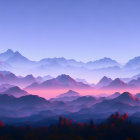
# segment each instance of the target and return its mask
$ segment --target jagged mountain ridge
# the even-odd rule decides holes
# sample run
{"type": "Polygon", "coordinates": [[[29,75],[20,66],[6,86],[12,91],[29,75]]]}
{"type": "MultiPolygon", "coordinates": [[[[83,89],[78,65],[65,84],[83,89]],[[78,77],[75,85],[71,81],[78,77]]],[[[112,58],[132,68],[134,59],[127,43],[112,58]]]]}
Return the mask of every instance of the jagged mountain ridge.
{"type": "Polygon", "coordinates": [[[113,60],[109,58],[104,58],[100,60],[96,61],[92,61],[84,63],[85,62],[80,62],[73,59],[57,58],[45,58],[39,61],[32,61],[25,57],[17,51],[15,53],[14,51],[9,49],[5,52],[0,54],[0,59],[1,63],[0,66],[0,70],[8,70],[12,72],[15,72],[16,70],[16,74],[21,75],[26,74],[26,75],[30,74],[30,71],[32,71],[32,74],[41,75],[59,75],[63,73],[66,74],[70,75],[70,74],[76,78],[77,77],[81,77],[77,74],[80,70],[83,76],[84,76],[82,79],[87,77],[88,76],[89,78],[92,73],[96,73],[96,71],[92,71],[90,70],[98,69],[99,67],[103,68],[106,64],[106,68],[109,67],[120,66],[120,64],[114,60],[113,60]],[[57,68],[57,71],[53,70],[57,68]],[[25,68],[26,66],[26,70],[25,68]]]}
{"type": "Polygon", "coordinates": [[[57,58],[46,58],[39,61],[32,61],[25,57],[17,51],[15,53],[14,51],[9,49],[5,52],[0,54],[0,70],[8,70],[12,72],[15,72],[21,75],[25,74],[28,75],[32,70],[32,74],[38,75],[42,74],[43,75],[59,75],[63,73],[69,75],[76,78],[77,77],[81,78],[79,79],[89,79],[87,80],[98,79],[98,81],[100,77],[106,75],[110,77],[116,75],[115,78],[119,77],[123,75],[127,77],[127,76],[131,74],[131,78],[134,75],[138,74],[140,71],[139,67],[139,63],[137,63],[139,59],[139,57],[137,57],[129,61],[127,65],[127,69],[129,67],[126,71],[126,66],[121,65],[116,61],[106,57],[102,59],[94,61],[86,62],[87,63],[81,62],[79,62],[73,59],[57,58]],[[128,67],[130,62],[134,64],[132,65],[138,65],[137,68],[131,67],[132,66],[128,67]],[[84,77],[82,78],[80,77],[81,74],[84,77]],[[91,75],[94,77],[93,79],[91,76],[91,75]],[[98,64],[99,66],[99,67],[97,66],[98,64]],[[55,70],[56,68],[57,70],[57,71],[55,70]],[[80,75],[79,74],[80,71],[80,75]]]}
{"type": "Polygon", "coordinates": [[[50,80],[46,80],[46,81],[40,84],[36,83],[34,83],[30,85],[27,87],[25,88],[28,89],[44,89],[51,88],[55,89],[60,88],[80,88],[82,89],[87,88],[91,88],[90,85],[85,84],[81,82],[78,82],[72,78],[68,75],[63,74],[58,76],[57,77],[50,80]]]}

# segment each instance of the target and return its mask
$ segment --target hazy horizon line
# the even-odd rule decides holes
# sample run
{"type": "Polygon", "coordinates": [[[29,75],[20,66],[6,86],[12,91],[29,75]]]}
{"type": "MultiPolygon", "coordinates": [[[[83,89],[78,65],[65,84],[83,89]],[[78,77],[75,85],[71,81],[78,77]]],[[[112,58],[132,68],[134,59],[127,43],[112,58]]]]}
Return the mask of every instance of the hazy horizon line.
{"type": "Polygon", "coordinates": [[[32,61],[38,61],[42,60],[46,58],[52,59],[57,58],[63,58],[67,60],[74,60],[78,62],[88,63],[89,62],[93,62],[103,59],[108,58],[115,61],[120,64],[123,65],[127,63],[128,61],[137,57],[140,57],[140,55],[138,56],[133,57],[129,59],[125,62],[118,61],[117,59],[107,56],[105,56],[95,59],[85,60],[87,61],[83,60],[80,60],[73,58],[66,57],[62,56],[54,57],[56,56],[52,57],[46,57],[48,56],[37,59],[34,59],[30,57],[26,56],[26,54],[25,54],[20,50],[15,49],[17,50],[14,49],[6,49],[1,51],[0,50],[0,54],[3,53],[4,53],[9,50],[13,51],[14,53],[17,52],[18,52],[22,55],[28,59],[32,61]]]}

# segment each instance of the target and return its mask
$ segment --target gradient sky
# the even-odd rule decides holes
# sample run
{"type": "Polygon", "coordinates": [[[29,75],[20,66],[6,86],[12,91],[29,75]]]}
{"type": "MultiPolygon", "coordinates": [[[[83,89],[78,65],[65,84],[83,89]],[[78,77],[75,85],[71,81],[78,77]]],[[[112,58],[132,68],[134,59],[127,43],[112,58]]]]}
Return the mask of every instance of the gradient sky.
{"type": "Polygon", "coordinates": [[[38,60],[44,57],[60,57],[73,58],[77,60],[86,61],[98,59],[104,57],[110,57],[117,60],[122,63],[127,61],[129,59],[140,55],[140,0],[0,0],[0,52],[4,51],[9,48],[11,49],[20,51],[24,55],[29,58],[33,60],[38,60]]]}

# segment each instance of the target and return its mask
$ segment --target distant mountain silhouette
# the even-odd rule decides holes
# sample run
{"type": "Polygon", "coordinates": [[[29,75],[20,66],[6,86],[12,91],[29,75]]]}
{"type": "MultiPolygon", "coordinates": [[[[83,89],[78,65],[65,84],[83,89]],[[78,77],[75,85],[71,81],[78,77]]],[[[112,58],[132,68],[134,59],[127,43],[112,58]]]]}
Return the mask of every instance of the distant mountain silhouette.
{"type": "MultiPolygon", "coordinates": [[[[52,75],[59,75],[63,73],[68,74],[76,75],[76,73],[80,71],[84,77],[87,77],[87,74],[89,78],[89,76],[94,75],[96,76],[96,71],[91,71],[91,69],[94,70],[101,69],[105,72],[109,70],[113,72],[116,68],[117,66],[117,70],[120,65],[116,61],[109,58],[105,58],[95,61],[91,61],[86,63],[82,62],[79,62],[73,59],[57,58],[45,58],[39,61],[32,61],[27,58],[17,51],[15,53],[14,51],[9,49],[5,52],[0,54],[0,70],[9,70],[13,72],[16,71],[17,73],[15,74],[22,75],[24,74],[28,75],[32,70],[32,74],[39,75],[47,75],[45,74],[52,75]],[[107,68],[104,71],[103,69],[103,68],[107,68]],[[57,70],[57,71],[55,70],[56,68],[57,70]]],[[[79,77],[81,75],[77,75],[78,78],[79,77]]],[[[48,80],[47,78],[46,80],[48,80]]]]}
{"type": "Polygon", "coordinates": [[[89,68],[94,69],[100,68],[107,67],[119,66],[120,64],[116,61],[106,57],[105,58],[98,60],[92,62],[92,61],[89,62],[85,65],[89,68]]]}
{"type": "Polygon", "coordinates": [[[42,79],[40,79],[37,77],[35,77],[32,75],[31,74],[24,77],[22,76],[17,76],[14,74],[8,71],[0,71],[0,80],[1,84],[7,84],[14,85],[18,86],[25,87],[35,82],[42,82],[43,81],[43,77],[42,79]]]}
{"type": "Polygon", "coordinates": [[[7,60],[14,55],[14,54],[13,50],[9,49],[5,52],[0,54],[0,60],[2,61],[6,61],[7,60]]]}
{"type": "Polygon", "coordinates": [[[0,85],[0,92],[3,92],[12,87],[14,87],[14,85],[7,84],[4,84],[0,85]]]}
{"type": "Polygon", "coordinates": [[[83,105],[87,106],[88,105],[89,106],[90,104],[90,106],[96,103],[97,101],[97,99],[95,97],[91,96],[82,96],[80,97],[75,100],[71,102],[75,104],[83,105]]]}
{"type": "Polygon", "coordinates": [[[22,55],[17,51],[15,52],[14,52],[12,56],[5,61],[6,62],[10,64],[10,65],[14,65],[19,66],[19,64],[23,64],[21,65],[25,64],[28,65],[34,63],[22,55]]]}
{"type": "Polygon", "coordinates": [[[132,105],[135,106],[133,105],[138,105],[139,107],[140,103],[140,100],[133,95],[128,92],[125,92],[119,96],[113,100],[115,100],[126,104],[132,105]]]}
{"type": "Polygon", "coordinates": [[[30,89],[39,88],[40,84],[37,82],[35,82],[25,88],[26,89],[30,89]]]}
{"type": "Polygon", "coordinates": [[[5,62],[9,64],[13,64],[12,65],[17,63],[22,64],[26,63],[30,63],[31,61],[19,53],[18,51],[14,52],[13,50],[9,49],[5,52],[0,54],[0,60],[5,62]]]}
{"type": "MultiPolygon", "coordinates": [[[[140,75],[136,75],[137,74],[140,73],[140,64],[139,59],[140,61],[140,56],[134,58],[129,61],[124,65],[119,64],[118,62],[110,58],[105,58],[107,57],[98,60],[86,62],[80,62],[73,59],[66,59],[62,57],[58,58],[43,58],[42,60],[38,61],[33,61],[27,58],[19,52],[8,49],[8,50],[2,53],[0,53],[0,70],[5,70],[13,72],[17,72],[14,74],[19,75],[28,75],[32,73],[34,75],[59,75],[63,73],[68,75],[72,75],[74,77],[79,77],[79,79],[81,79],[80,77],[81,75],[88,80],[91,80],[91,77],[94,77],[95,81],[99,80],[99,77],[106,75],[109,77],[116,75],[116,77],[115,78],[123,75],[125,77],[132,77],[130,78],[125,78],[122,80],[127,82],[130,80],[136,79],[140,75]],[[137,76],[133,78],[132,75],[135,75],[137,76]]],[[[50,78],[44,77],[44,80],[48,80],[52,78],[53,77],[50,78]]],[[[80,81],[85,84],[88,84],[84,81],[80,81]]]]}
{"type": "Polygon", "coordinates": [[[0,94],[4,94],[11,95],[17,97],[19,97],[24,96],[29,94],[25,91],[20,89],[19,87],[15,86],[16,87],[11,87],[3,92],[0,92],[0,94]]]}
{"type": "Polygon", "coordinates": [[[19,83],[26,83],[24,84],[29,85],[33,83],[38,81],[39,83],[39,79],[36,78],[32,75],[27,75],[27,76],[20,78],[17,79],[21,82],[19,83]]]}
{"type": "Polygon", "coordinates": [[[40,64],[43,65],[59,65],[63,66],[67,65],[72,66],[77,66],[75,67],[79,66],[77,67],[82,66],[85,64],[82,62],[77,62],[76,60],[72,59],[66,59],[62,57],[58,58],[45,58],[39,61],[40,64]]]}
{"type": "Polygon", "coordinates": [[[59,88],[71,88],[69,89],[74,88],[90,88],[90,86],[86,84],[84,84],[81,82],[77,82],[72,78],[68,75],[63,74],[53,79],[49,80],[46,81],[40,84],[33,84],[27,87],[27,89],[34,89],[38,88],[39,89],[52,88],[56,89],[59,88]]]}
{"type": "Polygon", "coordinates": [[[135,79],[130,81],[128,84],[131,85],[133,85],[137,87],[140,87],[140,76],[139,78],[135,80],[135,79]]]}
{"type": "Polygon", "coordinates": [[[53,98],[50,100],[57,101],[71,101],[76,99],[80,97],[80,94],[77,92],[70,90],[67,92],[59,95],[54,98],[53,98]]]}
{"type": "Polygon", "coordinates": [[[70,110],[70,111],[75,112],[79,112],[77,111],[83,110],[87,108],[91,108],[90,107],[98,102],[95,97],[91,96],[81,96],[76,99],[69,102],[67,102],[68,106],[70,110]]]}
{"type": "Polygon", "coordinates": [[[78,96],[79,98],[80,94],[79,93],[71,90],[69,90],[69,91],[63,94],[61,94],[55,98],[59,97],[57,98],[64,97],[69,97],[78,96]]]}
{"type": "Polygon", "coordinates": [[[131,94],[128,92],[124,92],[124,93],[120,95],[120,96],[115,99],[118,100],[122,102],[129,103],[133,101],[135,101],[135,97],[131,94]]]}
{"type": "Polygon", "coordinates": [[[17,98],[13,96],[7,94],[3,94],[1,95],[0,96],[0,106],[1,106],[3,110],[1,111],[0,112],[0,116],[11,117],[9,116],[14,117],[23,117],[32,115],[39,112],[40,111],[45,110],[48,106],[50,103],[46,100],[45,99],[38,96],[32,95],[23,96],[19,98],[17,98]],[[8,112],[7,110],[8,108],[8,112]]]}
{"type": "Polygon", "coordinates": [[[97,113],[106,115],[108,114],[107,112],[111,113],[112,111],[112,113],[115,112],[127,112],[129,115],[129,113],[131,114],[137,112],[139,110],[140,100],[139,100],[136,98],[131,94],[127,92],[122,93],[120,96],[119,96],[115,98],[111,99],[107,100],[109,99],[105,99],[102,101],[97,103],[90,108],[90,112],[96,112],[96,114],[99,114],[97,113]]]}
{"type": "Polygon", "coordinates": [[[103,87],[108,86],[112,81],[112,79],[105,76],[97,83],[96,87],[100,88],[103,87]]]}
{"type": "Polygon", "coordinates": [[[123,82],[123,81],[118,78],[117,78],[111,82],[108,86],[103,87],[103,88],[110,89],[120,89],[127,88],[127,84],[123,82]]]}
{"type": "Polygon", "coordinates": [[[140,56],[136,57],[130,60],[126,63],[125,68],[134,69],[140,68],[140,56]]]}

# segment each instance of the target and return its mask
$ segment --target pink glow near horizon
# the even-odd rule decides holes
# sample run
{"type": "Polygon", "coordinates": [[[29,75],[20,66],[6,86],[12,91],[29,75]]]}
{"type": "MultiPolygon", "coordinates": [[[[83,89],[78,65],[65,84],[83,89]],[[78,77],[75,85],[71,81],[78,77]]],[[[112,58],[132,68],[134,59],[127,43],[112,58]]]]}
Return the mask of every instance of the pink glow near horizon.
{"type": "MultiPolygon", "coordinates": [[[[130,92],[131,94],[135,94],[140,92],[140,89],[134,89],[136,90],[132,89],[127,90],[125,89],[114,89],[110,90],[92,89],[71,89],[76,92],[77,92],[81,95],[84,96],[84,95],[99,96],[107,96],[112,94],[116,92],[120,92],[121,93],[126,92],[130,92]]],[[[69,89],[48,89],[46,90],[27,90],[28,93],[33,95],[37,95],[44,98],[48,99],[53,98],[61,94],[68,92],[69,89]]]]}

